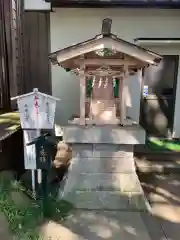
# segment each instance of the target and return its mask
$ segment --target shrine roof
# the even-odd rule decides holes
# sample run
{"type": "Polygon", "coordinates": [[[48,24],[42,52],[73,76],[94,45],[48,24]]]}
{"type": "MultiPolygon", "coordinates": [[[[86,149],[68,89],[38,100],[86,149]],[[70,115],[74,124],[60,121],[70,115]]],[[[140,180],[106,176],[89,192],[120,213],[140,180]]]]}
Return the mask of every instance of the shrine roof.
{"type": "Polygon", "coordinates": [[[162,56],[137,45],[126,41],[111,33],[111,26],[112,20],[110,19],[104,19],[103,21],[101,34],[96,35],[95,37],[82,42],[78,43],[57,51],[50,54],[49,57],[53,65],[57,64],[61,65],[61,63],[76,57],[87,54],[87,53],[100,50],[107,48],[107,49],[111,49],[124,54],[132,57],[145,63],[152,64],[157,64],[161,61],[162,57],[162,56]]]}

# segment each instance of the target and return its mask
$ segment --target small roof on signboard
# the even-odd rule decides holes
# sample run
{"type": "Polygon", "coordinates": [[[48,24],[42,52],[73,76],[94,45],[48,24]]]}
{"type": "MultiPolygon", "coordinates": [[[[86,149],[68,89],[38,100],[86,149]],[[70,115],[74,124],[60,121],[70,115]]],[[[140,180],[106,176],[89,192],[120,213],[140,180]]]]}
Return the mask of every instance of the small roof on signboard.
{"type": "Polygon", "coordinates": [[[58,101],[60,101],[60,99],[50,95],[43,93],[39,92],[37,88],[34,88],[33,91],[34,92],[32,92],[18,96],[11,98],[11,100],[14,100],[26,97],[33,95],[36,93],[37,93],[42,96],[52,99],[58,101]]]}
{"type": "Polygon", "coordinates": [[[117,37],[117,36],[111,33],[111,28],[112,20],[107,18],[103,20],[101,34],[97,35],[93,38],[83,42],[78,43],[52,53],[48,56],[53,64],[60,64],[65,61],[88,53],[94,51],[96,51],[104,49],[111,49],[129,56],[148,64],[152,64],[156,65],[157,64],[161,61],[162,57],[162,56],[158,54],[141,47],[117,37]]]}

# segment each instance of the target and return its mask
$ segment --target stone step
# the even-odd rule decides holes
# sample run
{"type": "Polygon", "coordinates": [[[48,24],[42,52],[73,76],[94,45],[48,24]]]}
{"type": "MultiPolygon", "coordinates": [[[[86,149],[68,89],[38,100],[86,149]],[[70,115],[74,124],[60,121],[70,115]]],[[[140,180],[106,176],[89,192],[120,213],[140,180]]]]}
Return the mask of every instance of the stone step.
{"type": "Polygon", "coordinates": [[[133,149],[132,145],[127,145],[109,144],[73,144],[73,157],[88,158],[111,158],[111,159],[116,158],[133,158],[133,149]]]}
{"type": "Polygon", "coordinates": [[[164,173],[166,174],[171,173],[169,174],[176,173],[180,173],[180,161],[166,161],[168,160],[162,161],[153,161],[145,159],[140,159],[136,158],[135,163],[136,161],[136,167],[139,172],[157,173],[164,173]]]}
{"type": "Polygon", "coordinates": [[[63,137],[64,141],[70,144],[74,144],[79,143],[86,144],[90,143],[91,144],[111,144],[120,145],[127,146],[125,145],[143,144],[145,143],[145,139],[146,135],[145,131],[141,126],[137,125],[127,126],[121,127],[116,125],[116,126],[109,125],[101,126],[88,126],[72,125],[70,124],[63,127],[62,126],[63,132],[63,137]]]}
{"type": "Polygon", "coordinates": [[[75,174],[74,171],[72,173],[70,172],[65,186],[68,191],[79,190],[86,190],[84,191],[91,190],[103,190],[118,191],[122,193],[127,192],[138,193],[142,193],[142,189],[138,178],[136,174],[137,173],[130,174],[116,173],[110,174],[112,173],[89,173],[91,174],[83,173],[79,173],[75,174]]]}
{"type": "Polygon", "coordinates": [[[71,165],[72,170],[78,173],[100,173],[98,172],[105,173],[130,173],[135,172],[135,166],[134,159],[132,158],[106,158],[93,158],[91,157],[87,158],[83,158],[75,157],[73,158],[72,159],[72,167],[71,165]]]}
{"type": "Polygon", "coordinates": [[[145,198],[143,194],[131,194],[133,193],[120,194],[120,192],[116,191],[74,191],[64,196],[65,199],[73,204],[75,208],[82,209],[92,209],[96,210],[100,209],[109,210],[124,210],[131,211],[129,210],[138,211],[146,211],[148,207],[145,198]]]}

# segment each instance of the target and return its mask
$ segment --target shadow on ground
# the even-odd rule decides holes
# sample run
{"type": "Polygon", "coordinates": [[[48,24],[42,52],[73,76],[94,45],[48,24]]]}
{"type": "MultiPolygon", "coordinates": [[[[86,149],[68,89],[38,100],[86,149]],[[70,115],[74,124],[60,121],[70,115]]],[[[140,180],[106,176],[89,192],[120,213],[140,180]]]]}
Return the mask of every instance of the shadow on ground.
{"type": "Polygon", "coordinates": [[[141,174],[140,179],[142,183],[146,196],[151,203],[152,209],[152,215],[146,212],[128,211],[96,211],[74,210],[65,221],[48,221],[41,229],[41,233],[45,236],[51,236],[53,240],[63,239],[72,240],[80,239],[97,240],[114,240],[118,239],[129,240],[179,240],[180,232],[179,225],[180,227],[180,192],[179,188],[180,184],[180,176],[175,175],[141,174]]]}
{"type": "Polygon", "coordinates": [[[180,232],[180,178],[179,174],[170,174],[164,175],[166,174],[144,173],[138,174],[142,185],[147,198],[151,204],[152,208],[152,212],[154,216],[155,216],[165,235],[168,240],[179,240],[180,232]]]}
{"type": "MultiPolygon", "coordinates": [[[[180,220],[180,211],[178,207],[174,208],[175,206],[179,206],[180,198],[180,193],[178,185],[180,181],[175,175],[174,179],[164,175],[150,175],[147,174],[139,176],[146,195],[152,206],[152,215],[146,211],[138,210],[135,206],[133,210],[129,208],[121,210],[114,209],[107,211],[106,209],[98,210],[73,210],[70,214],[67,219],[63,221],[59,219],[47,221],[43,226],[41,226],[40,232],[44,240],[51,238],[53,240],[63,239],[70,240],[125,240],[179,240],[180,232],[179,228],[180,220]],[[162,196],[164,200],[159,201],[162,196]],[[159,199],[154,197],[158,195],[159,199]]],[[[98,137],[105,139],[104,132],[98,137]]],[[[123,200],[128,203],[129,198],[123,200]]],[[[108,201],[105,196],[103,200],[108,201]]],[[[112,184],[113,182],[113,173],[112,175],[112,184]]],[[[119,191],[119,199],[121,197],[119,191]]],[[[119,200],[119,205],[122,203],[119,200]]],[[[104,207],[104,202],[102,204],[104,207]]]]}

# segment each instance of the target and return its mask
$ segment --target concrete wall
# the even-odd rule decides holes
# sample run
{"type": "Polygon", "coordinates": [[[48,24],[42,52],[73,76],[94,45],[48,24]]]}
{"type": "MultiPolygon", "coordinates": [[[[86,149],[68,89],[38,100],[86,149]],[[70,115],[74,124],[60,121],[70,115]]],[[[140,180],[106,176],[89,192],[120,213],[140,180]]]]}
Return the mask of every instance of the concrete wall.
{"type": "MultiPolygon", "coordinates": [[[[178,31],[180,22],[180,11],[178,10],[143,9],[55,9],[51,14],[51,52],[88,39],[101,32],[102,19],[109,17],[113,19],[112,32],[122,38],[128,41],[133,42],[135,38],[165,38],[180,37],[180,31],[178,31]]],[[[62,101],[57,107],[56,121],[60,124],[65,123],[71,115],[79,111],[79,83],[77,78],[64,70],[57,66],[52,66],[52,87],[53,95],[60,97],[62,101]]],[[[180,46],[173,47],[171,45],[164,47],[152,47],[157,53],[166,54],[180,54],[180,46]]],[[[180,115],[175,116],[175,125],[177,128],[177,124],[180,120],[180,115]]],[[[180,75],[178,76],[179,82],[177,89],[177,97],[180,92],[180,75]]],[[[139,87],[134,81],[133,87],[137,93],[139,90],[134,88],[139,87]]],[[[133,115],[137,118],[137,114],[133,113],[130,114],[133,115]]],[[[178,133],[180,136],[180,128],[178,133]]]]}

